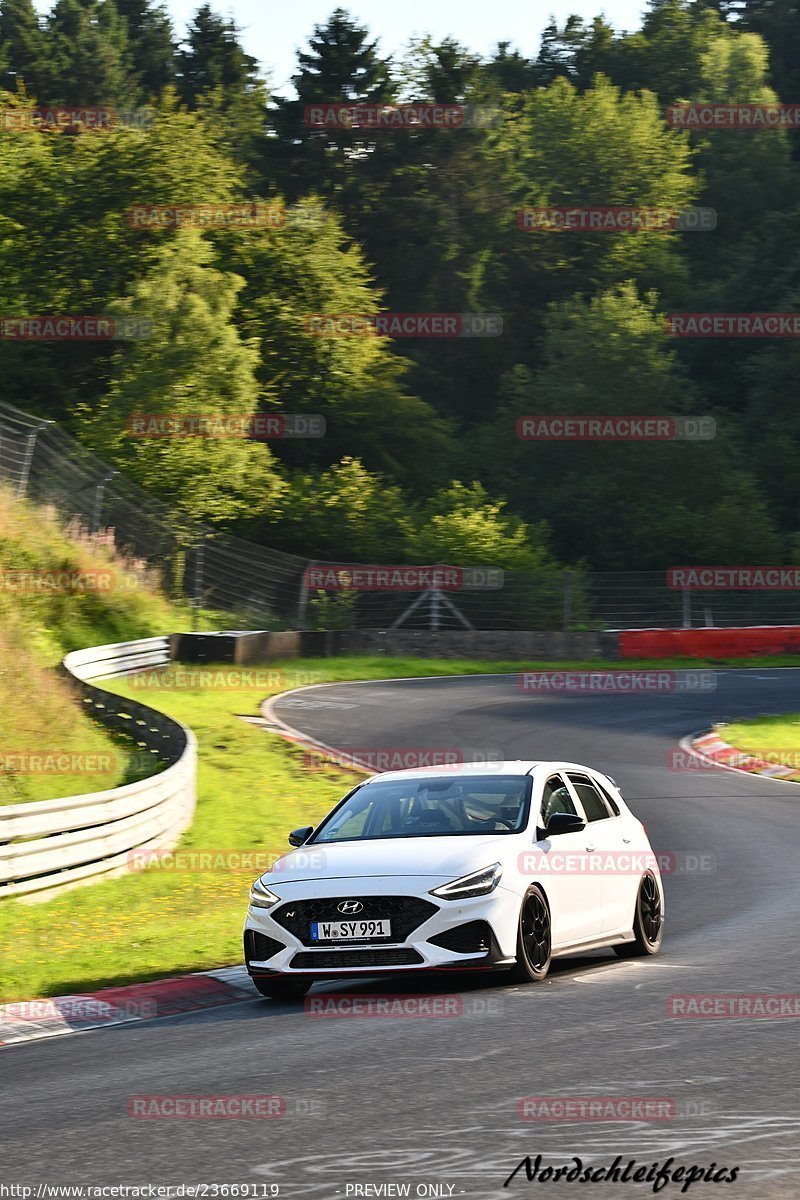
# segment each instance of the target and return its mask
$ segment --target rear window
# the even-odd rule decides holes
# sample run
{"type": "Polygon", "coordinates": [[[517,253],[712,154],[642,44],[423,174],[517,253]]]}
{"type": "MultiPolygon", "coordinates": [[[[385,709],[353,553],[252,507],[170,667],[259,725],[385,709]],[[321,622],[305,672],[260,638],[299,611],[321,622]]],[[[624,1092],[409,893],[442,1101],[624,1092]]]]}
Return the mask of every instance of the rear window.
{"type": "Polygon", "coordinates": [[[603,796],[595,785],[588,777],[584,776],[569,774],[569,778],[577,793],[589,822],[606,819],[615,814],[603,796]]]}

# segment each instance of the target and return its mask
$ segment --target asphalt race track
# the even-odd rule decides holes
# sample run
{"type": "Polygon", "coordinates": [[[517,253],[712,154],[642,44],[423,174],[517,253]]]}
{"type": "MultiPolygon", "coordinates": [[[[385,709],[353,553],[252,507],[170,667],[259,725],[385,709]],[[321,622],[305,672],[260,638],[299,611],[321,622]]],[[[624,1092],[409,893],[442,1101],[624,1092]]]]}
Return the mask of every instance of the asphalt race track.
{"type": "MultiPolygon", "coordinates": [[[[609,952],[559,962],[541,985],[504,988],[498,975],[318,986],[317,991],[458,993],[464,1015],[445,1019],[314,1019],[296,1008],[259,999],[206,1013],[8,1047],[0,1058],[0,1175],[4,1183],[143,1184],[278,1184],[280,1197],[325,1198],[404,1194],[379,1185],[409,1185],[409,1196],[652,1196],[650,1182],[599,1184],[528,1182],[523,1169],[505,1190],[502,1184],[527,1153],[548,1165],[610,1165],[616,1154],[648,1166],[673,1156],[673,1166],[741,1168],[736,1183],[693,1183],[689,1196],[800,1197],[800,1117],[797,1104],[799,1019],[683,1019],[667,1016],[668,997],[677,994],[800,993],[798,822],[800,787],[717,769],[679,770],[671,762],[681,737],[719,719],[800,709],[800,673],[795,670],[719,672],[717,691],[664,694],[525,695],[509,675],[323,686],[284,696],[274,708],[279,719],[341,750],[374,747],[458,748],[515,758],[560,757],[586,762],[613,775],[659,853],[674,853],[679,869],[665,877],[668,931],[659,957],[625,963],[609,952]],[[130,1120],[127,1097],[142,1093],[222,1095],[264,1093],[286,1096],[287,1115],[281,1120],[130,1120]],[[521,1097],[660,1097],[672,1101],[671,1118],[653,1121],[522,1120],[517,1109],[521,1097]]],[[[672,1182],[657,1193],[669,1199],[681,1195],[682,1182],[672,1182]]]]}

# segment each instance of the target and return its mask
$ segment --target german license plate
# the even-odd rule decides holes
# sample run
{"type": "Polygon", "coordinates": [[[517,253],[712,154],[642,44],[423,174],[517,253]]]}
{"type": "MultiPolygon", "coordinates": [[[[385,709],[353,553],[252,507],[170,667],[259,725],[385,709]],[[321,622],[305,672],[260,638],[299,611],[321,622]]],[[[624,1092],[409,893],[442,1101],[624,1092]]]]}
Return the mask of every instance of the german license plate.
{"type": "Polygon", "coordinates": [[[311,923],[311,941],[350,941],[377,938],[389,938],[391,934],[391,920],[377,920],[321,921],[311,923]]]}

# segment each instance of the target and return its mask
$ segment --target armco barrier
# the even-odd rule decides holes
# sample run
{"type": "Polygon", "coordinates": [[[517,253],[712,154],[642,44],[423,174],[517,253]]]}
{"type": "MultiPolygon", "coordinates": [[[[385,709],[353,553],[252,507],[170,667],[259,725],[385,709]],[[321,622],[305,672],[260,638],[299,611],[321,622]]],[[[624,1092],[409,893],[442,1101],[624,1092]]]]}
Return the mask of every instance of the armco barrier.
{"type": "Polygon", "coordinates": [[[457,630],[356,629],[350,630],[313,631],[192,633],[172,635],[171,655],[176,661],[193,663],[228,662],[243,665],[265,664],[278,659],[297,657],[333,657],[343,655],[411,655],[424,658],[464,658],[517,661],[537,659],[559,661],[583,660],[601,657],[617,657],[617,636],[593,632],[457,630]]]}
{"type": "Polygon", "coordinates": [[[714,659],[738,658],[784,653],[800,653],[800,625],[794,626],[761,626],[726,628],[650,629],[633,629],[618,631],[620,657],[641,659],[679,656],[714,659]]]}
{"type": "Polygon", "coordinates": [[[122,698],[94,685],[93,680],[119,676],[136,667],[163,665],[169,661],[168,638],[150,638],[139,641],[96,647],[67,655],[61,668],[77,687],[89,714],[113,731],[127,734],[139,748],[153,754],[154,768],[164,767],[149,778],[102,792],[0,808],[0,897],[36,894],[40,896],[64,887],[125,870],[131,850],[173,846],[192,821],[196,798],[196,740],[189,729],[142,704],[122,698]]]}

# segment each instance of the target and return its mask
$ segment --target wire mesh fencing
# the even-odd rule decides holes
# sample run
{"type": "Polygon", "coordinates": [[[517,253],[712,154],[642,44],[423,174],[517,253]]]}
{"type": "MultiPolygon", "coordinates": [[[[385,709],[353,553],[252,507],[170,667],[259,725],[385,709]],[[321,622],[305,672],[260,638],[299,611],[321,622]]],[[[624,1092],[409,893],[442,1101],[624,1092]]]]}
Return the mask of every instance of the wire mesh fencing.
{"type": "Polygon", "coordinates": [[[195,609],[219,612],[232,629],[250,630],[371,629],[592,630],[636,628],[800,624],[800,593],[796,587],[708,588],[671,586],[667,572],[599,572],[568,569],[525,573],[501,571],[495,564],[464,567],[411,566],[401,570],[374,565],[322,562],[259,545],[192,521],[148,493],[66,433],[56,422],[43,420],[0,401],[0,477],[20,496],[51,507],[61,516],[93,534],[109,529],[120,552],[156,570],[166,592],[195,609]]]}

